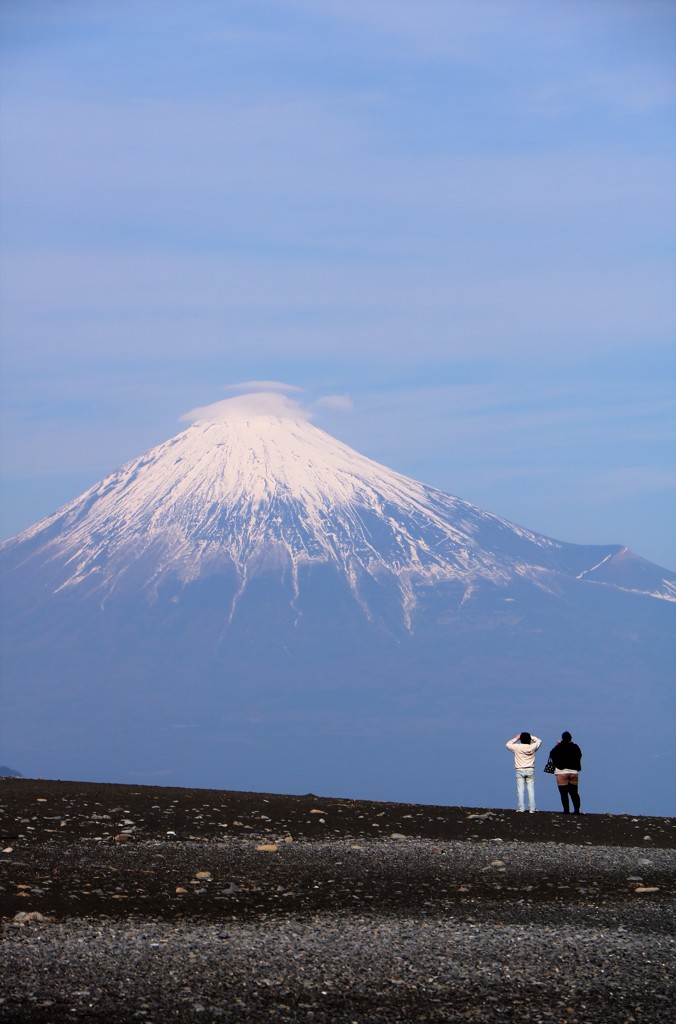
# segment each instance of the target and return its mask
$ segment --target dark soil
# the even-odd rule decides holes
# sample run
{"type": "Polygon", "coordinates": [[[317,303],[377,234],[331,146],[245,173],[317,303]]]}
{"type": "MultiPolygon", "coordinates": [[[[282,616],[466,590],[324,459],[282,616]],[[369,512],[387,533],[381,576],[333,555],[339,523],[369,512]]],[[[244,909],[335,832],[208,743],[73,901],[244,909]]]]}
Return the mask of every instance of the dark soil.
{"type": "Polygon", "coordinates": [[[0,1021],[163,1021],[176,1020],[376,1022],[437,1021],[668,1021],[673,1000],[675,819],[606,815],[518,814],[514,811],[368,802],[345,799],[0,778],[0,893],[5,982],[0,994],[0,1021]]]}

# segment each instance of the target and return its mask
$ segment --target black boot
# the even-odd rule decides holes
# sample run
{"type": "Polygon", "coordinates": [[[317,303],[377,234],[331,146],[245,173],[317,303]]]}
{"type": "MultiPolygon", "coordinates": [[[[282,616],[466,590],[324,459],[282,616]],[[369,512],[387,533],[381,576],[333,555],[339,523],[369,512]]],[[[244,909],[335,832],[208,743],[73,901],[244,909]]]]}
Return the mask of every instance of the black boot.
{"type": "Polygon", "coordinates": [[[569,795],[568,791],[569,789],[568,785],[563,786],[559,785],[558,788],[561,801],[563,808],[563,813],[568,815],[569,811],[569,795]]]}
{"type": "Polygon", "coordinates": [[[573,813],[578,814],[580,813],[580,799],[577,784],[569,784],[567,788],[569,790],[573,805],[573,813]]]}

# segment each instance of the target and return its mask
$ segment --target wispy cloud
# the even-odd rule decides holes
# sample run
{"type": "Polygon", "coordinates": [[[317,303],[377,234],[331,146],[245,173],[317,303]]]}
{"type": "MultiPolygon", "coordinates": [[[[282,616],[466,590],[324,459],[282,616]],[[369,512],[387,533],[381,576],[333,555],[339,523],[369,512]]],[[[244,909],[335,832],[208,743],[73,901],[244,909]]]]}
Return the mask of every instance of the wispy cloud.
{"type": "Polygon", "coordinates": [[[354,411],[354,403],[351,397],[345,394],[336,394],[323,396],[317,399],[313,404],[315,409],[326,409],[332,411],[343,413],[354,411]]]}
{"type": "Polygon", "coordinates": [[[389,365],[405,366],[423,359],[446,361],[465,358],[500,357],[507,347],[513,354],[568,361],[645,345],[670,347],[673,323],[671,274],[667,266],[648,259],[640,266],[593,268],[575,262],[573,254],[552,256],[553,263],[539,267],[509,267],[507,246],[502,258],[492,253],[493,271],[482,279],[473,252],[435,265],[374,265],[367,275],[360,264],[348,265],[325,258],[319,265],[301,260],[287,264],[231,258],[225,254],[127,253],[37,250],[7,257],[3,271],[4,324],[11,341],[5,348],[5,370],[28,372],[37,359],[58,369],[65,352],[92,365],[124,360],[130,368],[148,361],[182,358],[187,361],[252,352],[262,359],[310,360],[320,347],[324,357],[386,359],[389,365]]]}

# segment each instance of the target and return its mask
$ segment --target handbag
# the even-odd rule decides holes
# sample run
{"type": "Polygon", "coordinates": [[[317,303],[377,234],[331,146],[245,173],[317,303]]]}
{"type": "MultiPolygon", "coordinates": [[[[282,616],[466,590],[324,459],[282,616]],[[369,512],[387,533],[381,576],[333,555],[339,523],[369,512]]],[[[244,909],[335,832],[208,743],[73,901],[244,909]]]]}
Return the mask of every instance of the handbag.
{"type": "Polygon", "coordinates": [[[544,768],[544,772],[550,774],[555,774],[555,766],[553,761],[550,756],[544,768]]]}

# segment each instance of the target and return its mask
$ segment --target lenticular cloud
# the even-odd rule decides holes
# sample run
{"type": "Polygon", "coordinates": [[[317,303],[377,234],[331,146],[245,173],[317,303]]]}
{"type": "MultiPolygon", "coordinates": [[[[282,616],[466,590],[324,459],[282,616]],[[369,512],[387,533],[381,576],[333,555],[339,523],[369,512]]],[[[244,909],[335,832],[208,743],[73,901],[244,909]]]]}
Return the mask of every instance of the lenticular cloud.
{"type": "Polygon", "coordinates": [[[182,415],[180,420],[194,424],[201,424],[246,419],[259,416],[268,416],[301,421],[309,421],[312,414],[297,401],[279,393],[265,391],[245,394],[226,399],[203,407],[196,408],[182,415]]]}

